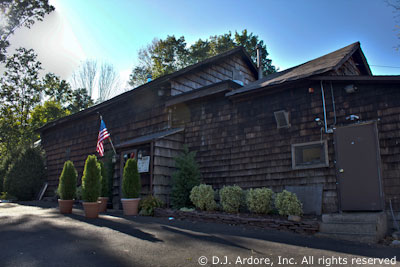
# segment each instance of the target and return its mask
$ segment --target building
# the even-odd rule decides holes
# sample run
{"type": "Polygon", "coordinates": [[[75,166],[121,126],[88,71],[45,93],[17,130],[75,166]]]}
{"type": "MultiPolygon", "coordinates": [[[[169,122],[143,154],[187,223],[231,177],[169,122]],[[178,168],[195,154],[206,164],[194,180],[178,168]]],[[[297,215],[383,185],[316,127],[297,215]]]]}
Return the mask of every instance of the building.
{"type": "MultiPolygon", "coordinates": [[[[376,211],[389,209],[391,203],[396,213],[400,213],[400,76],[373,76],[359,43],[354,43],[331,53],[292,68],[258,79],[257,68],[242,47],[237,48],[157,79],[107,101],[72,115],[50,123],[39,129],[47,158],[49,188],[55,189],[65,160],[73,160],[81,177],[86,156],[95,152],[101,113],[113,140],[118,154],[113,184],[114,206],[119,207],[122,167],[127,158],[134,156],[141,159],[143,194],[153,193],[168,203],[171,177],[174,167],[174,157],[178,155],[185,144],[192,150],[197,151],[197,158],[204,182],[216,188],[235,184],[244,188],[269,187],[276,191],[286,189],[296,192],[303,202],[306,212],[319,214],[343,211],[376,211]]],[[[107,143],[106,150],[112,150],[107,143]]]]}

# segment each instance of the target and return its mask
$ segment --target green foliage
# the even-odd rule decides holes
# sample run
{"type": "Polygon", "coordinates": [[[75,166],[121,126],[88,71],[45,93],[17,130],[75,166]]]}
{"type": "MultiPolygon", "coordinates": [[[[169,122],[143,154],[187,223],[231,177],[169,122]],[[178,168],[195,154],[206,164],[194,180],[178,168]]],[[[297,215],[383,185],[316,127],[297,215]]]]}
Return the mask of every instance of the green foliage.
{"type": "Polygon", "coordinates": [[[70,85],[67,81],[63,80],[62,81],[59,77],[52,73],[47,73],[44,78],[43,81],[43,88],[46,95],[50,97],[50,101],[53,101],[59,104],[59,105],[64,104],[71,102],[73,94],[73,92],[70,85]]]}
{"type": "Polygon", "coordinates": [[[249,210],[250,211],[256,213],[267,214],[271,212],[273,208],[273,198],[274,194],[272,190],[268,188],[258,188],[256,189],[250,189],[247,194],[246,199],[247,206],[249,210]]]}
{"type": "Polygon", "coordinates": [[[10,165],[12,164],[13,160],[14,157],[12,155],[8,154],[3,158],[2,159],[0,163],[0,192],[3,192],[3,186],[5,177],[10,165]]]}
{"type": "Polygon", "coordinates": [[[100,194],[101,184],[101,170],[95,155],[89,155],[85,163],[83,175],[82,180],[82,199],[87,202],[96,202],[100,194]]]}
{"type": "Polygon", "coordinates": [[[87,90],[84,88],[80,88],[82,89],[77,89],[72,92],[72,96],[71,101],[67,108],[71,113],[75,113],[87,108],[93,105],[94,103],[90,96],[89,97],[87,90]]]}
{"type": "Polygon", "coordinates": [[[285,190],[281,191],[283,192],[277,194],[275,200],[275,206],[278,210],[280,215],[296,215],[300,216],[303,214],[302,207],[302,203],[300,202],[295,194],[285,190]]]}
{"type": "Polygon", "coordinates": [[[54,7],[50,5],[48,0],[22,0],[18,1],[10,0],[0,1],[0,12],[2,17],[0,27],[0,61],[3,61],[6,57],[6,50],[10,45],[9,41],[9,37],[15,32],[15,30],[21,27],[25,27],[29,28],[33,25],[35,21],[39,21],[43,20],[44,16],[54,10],[54,7]]]}
{"type": "Polygon", "coordinates": [[[141,188],[141,184],[140,175],[138,171],[137,163],[135,159],[128,159],[125,165],[123,172],[122,190],[122,194],[124,198],[138,198],[140,194],[141,188]]]}
{"type": "Polygon", "coordinates": [[[220,191],[220,200],[222,207],[225,212],[234,213],[238,213],[241,206],[243,202],[244,197],[243,196],[244,193],[242,189],[238,186],[234,185],[235,186],[224,186],[220,191]]]}
{"type": "Polygon", "coordinates": [[[216,209],[216,203],[214,199],[214,191],[211,185],[201,184],[200,185],[193,187],[190,194],[190,199],[197,209],[203,210],[212,211],[216,209]]]}
{"type": "Polygon", "coordinates": [[[100,164],[101,172],[101,191],[100,196],[103,197],[108,197],[109,195],[109,180],[108,182],[109,177],[108,177],[106,169],[104,163],[101,161],[97,162],[100,164]]]}
{"type": "Polygon", "coordinates": [[[71,200],[75,198],[76,197],[77,177],[77,172],[72,161],[66,161],[59,179],[58,192],[59,195],[62,200],[71,200]]]}
{"type": "Polygon", "coordinates": [[[240,212],[239,211],[239,209],[243,202],[244,197],[243,196],[244,192],[243,191],[239,186],[235,185],[231,186],[224,186],[219,192],[220,199],[222,207],[223,210],[227,212],[234,213],[240,212]]]}
{"type": "Polygon", "coordinates": [[[30,200],[34,199],[36,195],[39,191],[46,177],[43,155],[41,150],[36,148],[28,148],[23,150],[13,163],[10,166],[5,177],[4,184],[4,191],[5,191],[14,196],[19,200],[30,200]]]}
{"type": "Polygon", "coordinates": [[[66,116],[71,113],[67,110],[62,108],[59,102],[52,100],[47,100],[43,105],[39,105],[35,107],[31,113],[29,122],[31,127],[32,132],[34,135],[33,141],[40,139],[39,134],[34,134],[34,131],[34,130],[39,128],[50,122],[66,116]]]}
{"type": "Polygon", "coordinates": [[[266,46],[262,40],[256,35],[250,33],[245,29],[240,33],[236,31],[233,35],[231,32],[224,34],[212,36],[205,40],[200,39],[192,45],[187,47],[184,36],[177,38],[173,35],[168,37],[164,40],[154,39],[152,43],[145,48],[140,50],[138,54],[139,61],[139,65],[134,67],[130,76],[129,85],[136,87],[146,82],[147,76],[150,73],[154,79],[176,71],[191,64],[195,64],[208,58],[230,50],[238,46],[243,46],[255,63],[257,57],[256,46],[260,45],[262,53],[262,62],[264,75],[276,72],[276,68],[272,65],[272,61],[268,58],[268,54],[266,46]]]}
{"type": "Polygon", "coordinates": [[[155,208],[161,207],[163,206],[163,202],[156,197],[152,196],[153,195],[149,195],[147,196],[141,200],[139,205],[140,209],[140,215],[149,216],[153,216],[155,208]]]}
{"type": "Polygon", "coordinates": [[[28,50],[20,47],[12,56],[8,57],[5,66],[5,70],[3,75],[0,79],[0,142],[8,151],[12,151],[14,147],[20,146],[25,147],[31,145],[32,134],[32,130],[29,124],[29,116],[34,107],[40,103],[41,98],[42,88],[38,73],[41,69],[41,63],[36,60],[37,56],[32,49],[28,50]]]}
{"type": "Polygon", "coordinates": [[[190,199],[190,193],[193,187],[200,184],[200,172],[197,164],[195,158],[196,152],[190,152],[185,145],[183,153],[180,157],[175,158],[175,163],[177,171],[173,173],[172,177],[171,202],[173,208],[178,209],[184,207],[192,207],[193,205],[190,199]]]}

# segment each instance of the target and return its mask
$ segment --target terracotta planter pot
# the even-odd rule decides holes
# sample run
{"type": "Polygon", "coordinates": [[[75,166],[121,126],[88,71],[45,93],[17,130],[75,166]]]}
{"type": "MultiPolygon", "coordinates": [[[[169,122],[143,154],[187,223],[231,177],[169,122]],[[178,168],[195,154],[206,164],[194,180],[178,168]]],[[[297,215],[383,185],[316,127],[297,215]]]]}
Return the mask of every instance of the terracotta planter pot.
{"type": "Polygon", "coordinates": [[[108,197],[100,197],[98,198],[99,206],[99,212],[105,212],[107,211],[107,207],[108,197]]]}
{"type": "Polygon", "coordinates": [[[72,213],[72,209],[74,202],[74,200],[66,200],[58,199],[60,213],[63,214],[70,214],[72,213]]]}
{"type": "Polygon", "coordinates": [[[98,218],[99,208],[99,203],[97,202],[83,202],[83,205],[86,218],[98,218]]]}
{"type": "Polygon", "coordinates": [[[124,199],[121,199],[122,202],[124,215],[136,215],[138,214],[138,210],[139,206],[140,198],[126,199],[122,198],[124,199]]]}

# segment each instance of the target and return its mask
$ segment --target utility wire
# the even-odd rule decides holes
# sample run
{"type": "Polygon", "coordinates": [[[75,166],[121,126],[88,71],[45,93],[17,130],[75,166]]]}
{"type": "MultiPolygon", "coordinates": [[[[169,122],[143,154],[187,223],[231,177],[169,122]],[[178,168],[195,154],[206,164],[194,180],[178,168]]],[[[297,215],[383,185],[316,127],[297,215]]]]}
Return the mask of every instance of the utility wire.
{"type": "Polygon", "coordinates": [[[369,65],[372,66],[376,67],[391,68],[400,68],[400,66],[391,66],[377,65],[369,65]]]}

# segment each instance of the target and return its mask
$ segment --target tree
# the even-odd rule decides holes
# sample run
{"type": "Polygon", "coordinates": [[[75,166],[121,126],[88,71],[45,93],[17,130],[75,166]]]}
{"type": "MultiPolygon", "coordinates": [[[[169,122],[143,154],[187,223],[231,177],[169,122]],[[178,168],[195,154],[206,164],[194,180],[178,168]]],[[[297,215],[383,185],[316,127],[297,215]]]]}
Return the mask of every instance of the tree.
{"type": "Polygon", "coordinates": [[[177,171],[173,173],[172,178],[171,203],[173,207],[179,209],[183,207],[189,207],[193,206],[193,205],[190,199],[190,193],[193,187],[200,184],[200,173],[199,168],[195,159],[196,152],[192,151],[191,153],[185,145],[184,149],[183,154],[175,159],[175,163],[177,171]]]}
{"type": "Polygon", "coordinates": [[[46,74],[43,80],[43,88],[46,95],[50,97],[50,100],[57,102],[61,105],[65,105],[72,101],[73,92],[70,85],[67,81],[63,80],[62,81],[59,77],[52,73],[47,73],[49,74],[46,74]]]}
{"type": "Polygon", "coordinates": [[[44,16],[52,12],[55,8],[47,2],[49,0],[2,0],[0,4],[0,62],[5,61],[6,57],[6,51],[10,44],[9,42],[9,38],[15,31],[17,29],[21,27],[26,27],[30,28],[35,22],[43,20],[44,16]]]}
{"type": "Polygon", "coordinates": [[[39,105],[35,107],[31,113],[30,120],[31,131],[33,135],[33,142],[40,138],[39,134],[35,133],[34,131],[39,128],[50,122],[66,116],[70,114],[69,110],[62,108],[61,104],[54,100],[45,101],[43,105],[39,105]]]}
{"type": "Polygon", "coordinates": [[[0,81],[0,115],[0,145],[5,145],[10,151],[20,143],[31,143],[31,128],[29,124],[30,114],[35,106],[39,104],[41,100],[41,96],[43,89],[39,75],[41,69],[41,63],[36,60],[37,56],[32,49],[19,48],[14,55],[7,58],[5,65],[6,69],[0,81]]]}
{"type": "Polygon", "coordinates": [[[138,54],[139,64],[133,68],[130,78],[129,84],[135,87],[146,82],[147,76],[149,74],[156,78],[176,71],[191,64],[194,64],[239,46],[243,46],[249,54],[254,62],[257,56],[256,48],[257,44],[261,46],[262,54],[262,62],[264,75],[276,72],[276,68],[272,65],[272,61],[268,57],[267,47],[261,39],[260,41],[258,36],[244,30],[240,33],[236,32],[233,36],[231,32],[226,34],[211,36],[205,40],[200,39],[187,48],[184,36],[178,39],[173,36],[169,36],[164,40],[160,40],[156,39],[144,49],[141,49],[138,54]]]}
{"type": "Polygon", "coordinates": [[[71,113],[75,113],[87,108],[93,105],[94,104],[92,99],[91,98],[88,94],[86,89],[84,88],[80,88],[82,89],[77,89],[72,92],[72,98],[70,104],[67,108],[71,113]]]}
{"type": "Polygon", "coordinates": [[[72,74],[72,78],[71,80],[72,86],[75,90],[85,88],[87,91],[89,96],[92,97],[95,90],[98,89],[98,93],[99,97],[97,102],[102,102],[108,99],[112,96],[114,92],[118,91],[119,85],[120,87],[119,76],[112,64],[105,62],[98,64],[96,60],[88,60],[83,62],[79,68],[72,74]]]}
{"type": "Polygon", "coordinates": [[[120,84],[119,80],[119,76],[112,65],[108,63],[104,62],[100,65],[100,70],[98,78],[99,101],[99,102],[103,102],[110,98],[113,92],[117,91],[120,84]]]}
{"type": "Polygon", "coordinates": [[[95,82],[97,71],[97,62],[94,60],[86,60],[86,61],[82,63],[78,70],[73,73],[72,76],[72,85],[75,89],[84,88],[88,91],[88,95],[91,97],[95,86],[95,82]]]}

